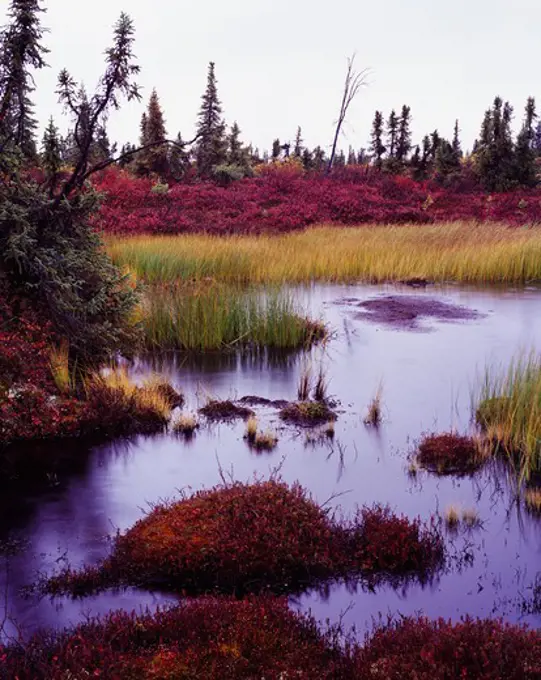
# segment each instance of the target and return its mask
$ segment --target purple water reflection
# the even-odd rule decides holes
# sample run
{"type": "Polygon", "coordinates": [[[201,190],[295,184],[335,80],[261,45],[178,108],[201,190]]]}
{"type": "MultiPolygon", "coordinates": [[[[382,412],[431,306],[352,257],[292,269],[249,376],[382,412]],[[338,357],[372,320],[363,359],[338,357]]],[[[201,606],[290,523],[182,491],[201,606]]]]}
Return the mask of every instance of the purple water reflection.
{"type": "MultiPolygon", "coordinates": [[[[342,494],[332,502],[348,513],[358,504],[381,502],[409,515],[426,517],[452,503],[476,509],[484,525],[472,532],[452,539],[457,549],[471,543],[474,563],[461,570],[454,568],[426,588],[412,583],[404,590],[381,585],[372,593],[335,583],[324,596],[314,592],[299,597],[291,604],[304,610],[311,609],[317,618],[335,621],[347,609],[343,622],[365,628],[377,614],[422,612],[432,617],[499,616],[541,627],[540,614],[523,615],[518,604],[541,570],[541,523],[523,512],[504,477],[487,468],[473,479],[438,479],[421,473],[413,482],[408,478],[406,454],[422,431],[469,427],[472,388],[486,362],[507,362],[518,350],[541,346],[541,291],[429,289],[423,295],[476,309],[483,316],[458,323],[430,322],[432,333],[410,333],[355,319],[353,306],[334,304],[341,298],[368,299],[397,289],[360,286],[318,286],[296,290],[302,304],[329,322],[337,334],[325,348],[311,352],[316,365],[322,360],[330,379],[330,391],[340,402],[334,445],[306,445],[305,434],[281,425],[273,409],[261,409],[261,419],[279,430],[280,442],[273,454],[254,455],[243,440],[243,423],[202,428],[189,444],[169,436],[139,437],[127,444],[118,443],[93,449],[84,469],[43,494],[24,498],[24,511],[1,519],[12,538],[25,542],[19,553],[7,560],[0,573],[0,592],[8,591],[8,614],[26,633],[42,626],[62,627],[113,608],[135,609],[175,600],[168,596],[132,590],[121,593],[107,593],[80,601],[39,599],[21,596],[20,589],[36,580],[37,575],[63,566],[67,559],[73,566],[95,563],[110,550],[108,536],[131,526],[154,501],[176,495],[176,490],[209,487],[220,481],[220,467],[242,481],[256,474],[266,475],[279,464],[285,481],[300,480],[321,503],[334,494],[342,494]],[[378,432],[368,429],[362,423],[363,411],[382,381],[386,420],[378,432]]],[[[303,357],[274,359],[271,366],[262,358],[214,355],[204,360],[171,358],[154,364],[186,392],[189,408],[198,408],[207,394],[225,398],[253,394],[274,399],[294,399],[303,357]]],[[[135,376],[147,374],[150,363],[141,361],[133,369],[135,376]]]]}

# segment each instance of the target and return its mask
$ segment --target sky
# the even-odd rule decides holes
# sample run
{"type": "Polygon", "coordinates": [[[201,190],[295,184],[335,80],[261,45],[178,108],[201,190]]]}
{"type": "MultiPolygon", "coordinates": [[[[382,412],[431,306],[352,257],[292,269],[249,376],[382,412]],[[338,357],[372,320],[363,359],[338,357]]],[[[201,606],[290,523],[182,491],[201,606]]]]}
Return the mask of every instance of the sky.
{"type": "MultiPolygon", "coordinates": [[[[471,148],[484,113],[497,93],[515,107],[515,129],[520,125],[527,96],[541,95],[539,78],[541,7],[539,0],[344,0],[160,0],[94,0],[87,2],[68,0],[44,0],[44,25],[51,29],[46,38],[49,68],[39,72],[34,97],[41,126],[53,115],[62,131],[68,126],[54,95],[57,73],[64,67],[91,91],[103,68],[103,51],[111,43],[112,27],[122,10],[133,18],[136,29],[135,53],[142,69],[139,79],[145,101],[127,103],[109,119],[109,135],[119,143],[138,141],[139,122],[152,88],[156,88],[164,111],[169,137],[180,131],[184,139],[192,137],[210,60],[215,62],[219,94],[227,124],[238,121],[244,141],[262,149],[270,149],[274,138],[292,141],[300,124],[306,145],[330,147],[340,101],[348,55],[355,53],[358,68],[370,68],[369,82],[352,105],[340,144],[345,149],[367,147],[375,109],[387,114],[407,103],[411,107],[414,143],[436,127],[443,136],[452,137],[454,122],[458,117],[464,149],[471,148]]],[[[3,20],[9,1],[0,0],[0,24],[3,20]]]]}

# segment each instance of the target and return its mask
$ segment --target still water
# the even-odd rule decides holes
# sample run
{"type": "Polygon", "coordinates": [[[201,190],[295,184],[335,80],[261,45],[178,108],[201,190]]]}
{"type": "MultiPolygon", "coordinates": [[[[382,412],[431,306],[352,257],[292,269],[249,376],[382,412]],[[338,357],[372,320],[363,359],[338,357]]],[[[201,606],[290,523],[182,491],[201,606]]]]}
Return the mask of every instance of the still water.
{"type": "Polygon", "coordinates": [[[291,606],[313,613],[318,620],[339,621],[364,631],[378,615],[423,613],[431,617],[496,616],[541,627],[541,613],[530,613],[524,606],[541,571],[541,521],[527,514],[516,500],[512,475],[490,466],[472,478],[437,478],[421,471],[414,479],[408,475],[408,457],[422,432],[471,428],[471,399],[486,364],[505,364],[520,350],[541,349],[541,290],[434,288],[418,291],[397,287],[318,285],[294,290],[299,302],[311,315],[324,319],[333,331],[332,340],[307,355],[272,356],[210,355],[203,357],[176,356],[139,360],[129,369],[139,379],[153,370],[161,372],[186,394],[187,409],[196,410],[208,397],[239,398],[249,394],[272,399],[295,399],[298,379],[305,362],[324,367],[339,416],[333,443],[308,442],[306,432],[280,423],[275,408],[257,407],[261,423],[277,431],[280,445],[270,454],[252,453],[243,439],[243,423],[203,426],[189,443],[169,435],[139,437],[92,448],[76,443],[81,464],[68,475],[52,476],[47,490],[18,495],[0,519],[0,539],[10,541],[14,548],[9,555],[0,556],[0,620],[7,635],[28,634],[40,627],[61,628],[115,608],[136,609],[176,601],[173,595],[132,590],[109,592],[81,600],[39,598],[24,591],[40,576],[70,565],[94,564],[109,553],[112,535],[130,527],[152,504],[186,490],[206,489],[220,482],[221,473],[243,481],[279,470],[286,482],[300,481],[321,504],[329,499],[347,515],[359,504],[388,503],[398,512],[427,519],[452,504],[477,510],[482,526],[445,537],[452,558],[448,568],[428,585],[412,583],[405,587],[378,586],[374,592],[337,583],[320,592],[313,591],[291,600],[291,606]],[[414,323],[370,317],[357,303],[387,295],[408,296],[463,306],[472,312],[457,320],[439,317],[416,318],[414,323]],[[378,430],[363,425],[365,408],[381,383],[383,391],[384,422],[378,430]]]}

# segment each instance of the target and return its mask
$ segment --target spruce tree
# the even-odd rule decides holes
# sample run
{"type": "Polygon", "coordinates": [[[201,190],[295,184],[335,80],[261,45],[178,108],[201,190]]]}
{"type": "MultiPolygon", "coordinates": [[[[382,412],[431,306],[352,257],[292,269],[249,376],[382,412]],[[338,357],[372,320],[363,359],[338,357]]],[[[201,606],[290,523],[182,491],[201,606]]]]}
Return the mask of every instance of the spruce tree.
{"type": "Polygon", "coordinates": [[[45,11],[41,6],[40,0],[11,0],[8,12],[9,23],[0,30],[0,150],[8,144],[16,148],[27,159],[34,160],[36,156],[36,146],[35,137],[37,125],[33,112],[33,106],[30,96],[35,89],[32,71],[46,67],[45,56],[49,51],[43,46],[42,41],[45,30],[41,25],[41,14],[45,11]]]}
{"type": "Polygon", "coordinates": [[[347,165],[356,165],[357,163],[357,158],[356,153],[352,146],[350,145],[349,147],[347,159],[347,165]]]}
{"type": "Polygon", "coordinates": [[[405,105],[402,107],[401,116],[399,122],[399,127],[396,154],[396,159],[400,164],[404,165],[406,162],[411,149],[411,132],[410,128],[411,122],[411,108],[405,105]]]}
{"type": "Polygon", "coordinates": [[[227,156],[227,148],[225,140],[225,125],[222,118],[222,110],[220,101],[218,97],[214,62],[209,63],[206,89],[202,97],[202,101],[198,119],[197,133],[198,139],[195,155],[199,175],[204,178],[212,177],[213,168],[224,163],[227,156]]]}
{"type": "Polygon", "coordinates": [[[47,127],[44,132],[42,144],[42,165],[54,185],[56,184],[56,179],[59,171],[62,165],[62,155],[61,142],[58,130],[51,116],[47,127]]]}
{"type": "Polygon", "coordinates": [[[458,118],[455,122],[452,145],[454,156],[460,160],[463,156],[462,151],[459,134],[460,132],[459,127],[459,123],[458,118]]]}
{"type": "Polygon", "coordinates": [[[305,147],[302,153],[302,162],[304,170],[308,171],[313,169],[313,158],[312,154],[309,149],[305,147]]]}
{"type": "Polygon", "coordinates": [[[325,152],[319,145],[313,150],[312,157],[313,167],[317,172],[321,172],[325,169],[327,162],[325,152]]]}
{"type": "Polygon", "coordinates": [[[154,88],[150,97],[146,114],[146,121],[144,131],[142,135],[146,145],[152,144],[153,146],[142,151],[138,160],[138,171],[142,174],[155,174],[163,178],[169,173],[168,155],[168,151],[166,143],[167,137],[163,113],[156,90],[154,88]]]}
{"type": "Polygon", "coordinates": [[[147,116],[146,112],[143,112],[140,123],[140,135],[139,140],[140,146],[144,146],[148,143],[147,134],[147,116]]]}
{"type": "Polygon", "coordinates": [[[273,162],[278,161],[280,157],[281,153],[281,144],[279,138],[276,138],[273,142],[272,149],[272,153],[271,158],[273,162]]]}
{"type": "Polygon", "coordinates": [[[300,159],[302,154],[303,147],[303,143],[301,127],[299,126],[297,129],[294,145],[293,155],[295,158],[300,159]]]}
{"type": "Polygon", "coordinates": [[[387,146],[390,160],[396,158],[397,145],[398,137],[398,132],[399,122],[395,110],[393,109],[389,117],[387,125],[387,132],[388,146],[387,146]]]}
{"type": "Polygon", "coordinates": [[[535,135],[534,122],[537,117],[534,98],[530,97],[527,101],[523,125],[517,137],[515,156],[516,169],[515,172],[516,180],[520,185],[532,187],[536,185],[536,172],[534,143],[535,135]]]}
{"type": "Polygon", "coordinates": [[[373,156],[375,166],[379,169],[381,169],[383,156],[386,152],[386,148],[383,143],[383,130],[384,124],[383,115],[380,111],[376,111],[372,126],[370,146],[370,150],[373,156]]]}
{"type": "Polygon", "coordinates": [[[235,121],[231,127],[230,133],[227,141],[228,145],[228,153],[227,160],[228,164],[233,165],[241,166],[246,164],[246,153],[244,152],[242,144],[240,140],[240,129],[236,121],[235,121]]]}
{"type": "Polygon", "coordinates": [[[189,153],[184,150],[184,144],[180,131],[175,139],[176,145],[171,145],[168,151],[168,168],[171,175],[176,181],[180,181],[184,176],[190,165],[190,160],[189,153]]]}

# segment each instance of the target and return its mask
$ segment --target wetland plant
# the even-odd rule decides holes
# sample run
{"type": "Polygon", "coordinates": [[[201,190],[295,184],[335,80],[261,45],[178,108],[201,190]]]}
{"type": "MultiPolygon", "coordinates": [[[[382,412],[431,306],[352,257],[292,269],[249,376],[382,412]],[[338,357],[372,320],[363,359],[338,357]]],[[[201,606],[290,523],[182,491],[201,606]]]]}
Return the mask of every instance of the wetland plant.
{"type": "Polygon", "coordinates": [[[308,401],[312,387],[312,369],[308,364],[304,364],[302,368],[298,386],[297,391],[297,397],[298,401],[303,402],[308,401]]]}
{"type": "Polygon", "coordinates": [[[382,678],[428,680],[448,680],[452,678],[503,680],[538,680],[541,652],[541,635],[538,631],[492,619],[480,620],[466,619],[456,623],[417,617],[380,622],[363,641],[349,635],[347,647],[338,643],[337,637],[345,632],[341,628],[323,629],[313,617],[291,610],[286,599],[267,596],[238,598],[209,596],[184,600],[175,606],[137,613],[115,611],[102,618],[90,619],[73,629],[54,634],[37,633],[25,645],[15,644],[0,648],[2,662],[1,677],[23,680],[41,680],[92,677],[153,679],[158,680],[189,677],[211,680],[267,678],[316,678],[320,680],[350,680],[354,678],[382,678]]]}
{"type": "Polygon", "coordinates": [[[522,478],[528,480],[532,474],[541,470],[541,358],[533,353],[520,356],[512,361],[507,370],[496,370],[490,367],[486,370],[475,411],[476,420],[493,449],[507,454],[509,458],[517,463],[522,478]]]}
{"type": "Polygon", "coordinates": [[[383,416],[382,411],[382,396],[383,388],[381,384],[380,384],[377,389],[375,394],[368,407],[364,422],[367,426],[377,427],[381,424],[383,416]]]}
{"type": "Polygon", "coordinates": [[[464,475],[473,473],[477,470],[486,462],[488,454],[479,439],[461,435],[453,432],[439,434],[431,433],[423,435],[418,445],[416,460],[419,466],[435,474],[442,475],[464,475]]]}
{"type": "Polygon", "coordinates": [[[319,401],[300,401],[291,403],[284,407],[279,414],[281,419],[287,422],[302,426],[311,426],[323,424],[332,420],[336,420],[336,415],[325,402],[319,401]]]}
{"type": "Polygon", "coordinates": [[[248,419],[255,415],[253,410],[245,406],[240,406],[230,400],[223,400],[209,399],[205,405],[199,409],[199,413],[205,416],[208,420],[215,421],[226,421],[233,420],[237,418],[248,419]]]}
{"type": "Polygon", "coordinates": [[[292,297],[284,292],[276,291],[264,295],[257,291],[248,291],[235,287],[220,286],[215,284],[194,286],[172,285],[151,286],[147,289],[142,307],[143,311],[142,325],[147,348],[153,350],[204,351],[253,348],[294,349],[309,347],[326,336],[326,327],[321,322],[308,319],[297,307],[292,297]]]}
{"type": "Polygon", "coordinates": [[[195,430],[199,428],[199,422],[196,413],[180,413],[173,421],[171,426],[174,433],[182,435],[188,438],[194,435],[195,430]]]}
{"type": "Polygon", "coordinates": [[[112,554],[101,565],[77,571],[68,569],[48,581],[44,589],[51,594],[65,592],[84,594],[117,585],[169,588],[195,594],[213,591],[241,594],[251,591],[297,592],[328,578],[384,576],[425,579],[442,565],[444,556],[443,539],[433,523],[428,525],[393,514],[388,507],[361,508],[349,521],[335,519],[328,509],[318,506],[299,484],[291,486],[271,479],[250,484],[234,483],[198,492],[179,501],[157,505],[126,533],[116,538],[112,554]]]}

